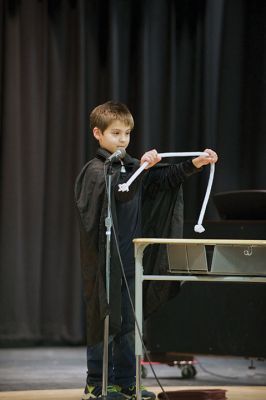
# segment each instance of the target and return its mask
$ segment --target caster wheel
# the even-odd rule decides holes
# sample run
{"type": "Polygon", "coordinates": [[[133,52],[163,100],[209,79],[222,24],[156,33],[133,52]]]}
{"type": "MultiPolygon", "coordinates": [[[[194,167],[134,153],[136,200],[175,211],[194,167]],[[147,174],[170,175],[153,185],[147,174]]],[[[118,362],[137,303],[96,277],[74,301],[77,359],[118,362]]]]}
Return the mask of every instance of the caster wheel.
{"type": "Polygon", "coordinates": [[[181,374],[183,379],[189,379],[194,378],[197,373],[196,368],[192,365],[186,365],[181,368],[181,374]]]}

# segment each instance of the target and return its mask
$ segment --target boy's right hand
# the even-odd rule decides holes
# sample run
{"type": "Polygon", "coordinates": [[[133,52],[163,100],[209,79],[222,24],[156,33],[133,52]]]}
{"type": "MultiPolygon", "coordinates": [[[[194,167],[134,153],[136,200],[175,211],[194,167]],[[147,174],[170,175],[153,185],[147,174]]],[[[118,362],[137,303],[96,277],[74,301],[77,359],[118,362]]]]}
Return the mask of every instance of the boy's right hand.
{"type": "Polygon", "coordinates": [[[161,161],[161,157],[155,149],[154,149],[144,153],[144,154],[141,158],[141,162],[140,160],[141,166],[144,162],[148,162],[148,164],[146,168],[144,169],[148,169],[150,168],[156,164],[161,161]]]}

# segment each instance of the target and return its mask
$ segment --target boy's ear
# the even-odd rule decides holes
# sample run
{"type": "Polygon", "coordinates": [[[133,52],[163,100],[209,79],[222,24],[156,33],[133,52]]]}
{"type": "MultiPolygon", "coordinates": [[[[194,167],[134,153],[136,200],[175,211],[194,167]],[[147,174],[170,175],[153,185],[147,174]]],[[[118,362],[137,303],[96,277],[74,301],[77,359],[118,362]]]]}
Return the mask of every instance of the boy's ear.
{"type": "Polygon", "coordinates": [[[102,134],[101,130],[97,127],[94,127],[93,130],[93,134],[96,139],[99,140],[99,138],[100,138],[102,134]]]}

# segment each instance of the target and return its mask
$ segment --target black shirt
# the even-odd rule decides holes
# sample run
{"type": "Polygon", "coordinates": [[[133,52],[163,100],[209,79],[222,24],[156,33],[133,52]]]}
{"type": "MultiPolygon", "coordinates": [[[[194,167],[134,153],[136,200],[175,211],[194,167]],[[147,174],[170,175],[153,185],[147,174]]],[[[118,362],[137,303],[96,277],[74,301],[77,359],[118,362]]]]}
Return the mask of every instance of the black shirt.
{"type": "MultiPolygon", "coordinates": [[[[119,247],[125,273],[127,277],[133,276],[135,272],[134,247],[132,242],[134,238],[141,236],[141,191],[139,188],[134,194],[133,198],[127,201],[123,202],[116,201],[116,207],[118,226],[119,247]]],[[[123,175],[123,172],[120,173],[123,175]]]]}

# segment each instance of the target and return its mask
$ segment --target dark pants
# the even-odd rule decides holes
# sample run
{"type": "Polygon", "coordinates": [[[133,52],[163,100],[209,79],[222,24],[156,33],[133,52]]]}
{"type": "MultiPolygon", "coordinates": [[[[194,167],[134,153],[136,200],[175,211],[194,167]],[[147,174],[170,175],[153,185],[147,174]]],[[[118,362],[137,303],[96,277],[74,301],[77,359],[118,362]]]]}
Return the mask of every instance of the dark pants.
{"type": "MultiPolygon", "coordinates": [[[[123,282],[121,288],[121,314],[122,322],[121,331],[115,336],[109,338],[108,383],[108,385],[117,385],[127,387],[135,384],[136,363],[135,358],[135,348],[134,315],[130,304],[127,290],[124,281],[123,282]]],[[[103,354],[103,342],[96,345],[87,347],[87,383],[94,386],[102,384],[103,354]]],[[[128,284],[133,303],[134,306],[135,277],[130,277],[128,280],[128,284]]]]}

